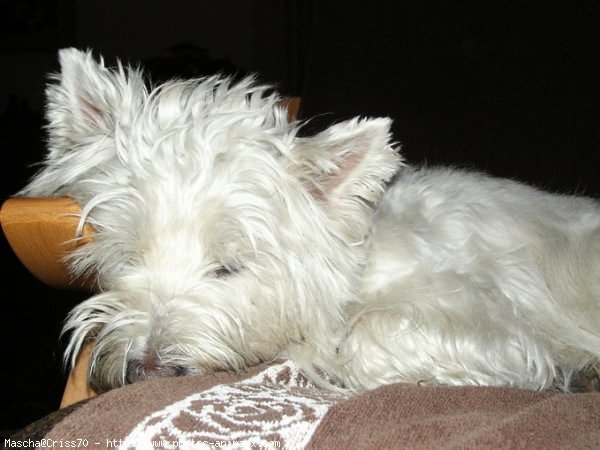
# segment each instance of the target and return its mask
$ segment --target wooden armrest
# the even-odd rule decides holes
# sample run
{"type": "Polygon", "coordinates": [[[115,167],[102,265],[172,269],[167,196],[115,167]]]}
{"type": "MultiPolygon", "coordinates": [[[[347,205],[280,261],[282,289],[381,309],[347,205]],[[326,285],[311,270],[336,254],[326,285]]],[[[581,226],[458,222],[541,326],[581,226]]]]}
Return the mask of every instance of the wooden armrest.
{"type": "Polygon", "coordinates": [[[0,211],[0,224],[9,244],[19,259],[30,272],[41,281],[49,286],[66,289],[84,289],[89,290],[92,285],[84,280],[77,280],[72,278],[64,261],[65,256],[79,246],[89,242],[92,229],[88,224],[84,226],[82,237],[77,237],[77,227],[79,222],[80,206],[69,198],[10,198],[4,202],[0,211]]]}
{"type": "Polygon", "coordinates": [[[82,400],[99,395],[99,393],[92,388],[88,382],[88,373],[90,354],[93,347],[93,342],[87,342],[79,354],[75,366],[71,371],[67,379],[60,404],[60,409],[82,400]]]}
{"type": "Polygon", "coordinates": [[[288,111],[288,121],[292,122],[297,119],[300,113],[301,101],[301,97],[289,97],[281,100],[280,105],[286,107],[288,111]]]}

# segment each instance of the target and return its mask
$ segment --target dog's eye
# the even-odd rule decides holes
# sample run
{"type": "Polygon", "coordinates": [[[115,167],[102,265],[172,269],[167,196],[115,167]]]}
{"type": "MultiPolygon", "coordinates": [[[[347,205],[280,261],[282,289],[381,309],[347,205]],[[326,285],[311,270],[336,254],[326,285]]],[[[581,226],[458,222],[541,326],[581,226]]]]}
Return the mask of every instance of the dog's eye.
{"type": "Polygon", "coordinates": [[[225,278],[238,271],[238,269],[232,267],[220,266],[214,271],[216,277],[219,278],[225,278]]]}

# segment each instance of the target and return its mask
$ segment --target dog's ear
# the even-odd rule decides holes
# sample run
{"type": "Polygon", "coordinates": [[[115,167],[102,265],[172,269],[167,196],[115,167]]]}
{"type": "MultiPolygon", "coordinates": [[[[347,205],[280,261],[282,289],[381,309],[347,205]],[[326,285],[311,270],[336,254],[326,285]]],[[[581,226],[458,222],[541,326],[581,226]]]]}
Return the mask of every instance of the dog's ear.
{"type": "Polygon", "coordinates": [[[363,119],[356,118],[332,126],[313,137],[297,139],[291,171],[295,173],[318,201],[323,203],[327,211],[336,223],[341,224],[342,230],[347,238],[354,242],[362,240],[367,233],[374,207],[382,196],[386,185],[402,165],[402,159],[391,141],[391,120],[387,118],[363,119]]]}
{"type": "Polygon", "coordinates": [[[144,89],[144,84],[141,74],[131,69],[126,71],[121,64],[114,71],[105,67],[103,59],[95,60],[91,52],[68,48],[59,51],[60,72],[55,77],[56,82],[47,87],[47,115],[51,137],[62,139],[75,143],[80,139],[95,134],[106,134],[112,130],[116,121],[122,119],[134,111],[139,101],[139,95],[144,89]]]}

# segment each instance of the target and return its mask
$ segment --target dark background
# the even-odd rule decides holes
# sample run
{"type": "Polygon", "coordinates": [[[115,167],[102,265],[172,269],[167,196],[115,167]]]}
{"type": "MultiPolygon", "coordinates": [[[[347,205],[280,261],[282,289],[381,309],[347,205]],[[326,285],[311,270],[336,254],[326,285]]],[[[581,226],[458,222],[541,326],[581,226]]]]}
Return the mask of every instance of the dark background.
{"type": "MultiPolygon", "coordinates": [[[[35,169],[31,165],[42,157],[43,145],[43,92],[47,73],[57,70],[56,50],[67,45],[93,49],[111,64],[117,56],[126,61],[147,63],[154,79],[172,76],[198,76],[220,71],[234,74],[257,73],[262,81],[278,85],[283,94],[303,97],[302,118],[317,116],[306,130],[311,133],[335,121],[357,115],[374,116],[385,115],[394,118],[394,132],[409,163],[453,164],[531,183],[552,191],[600,196],[599,49],[600,4],[596,1],[556,2],[488,1],[341,1],[285,2],[269,0],[204,2],[191,0],[129,0],[94,2],[79,0],[0,0],[0,135],[2,139],[1,202],[24,185],[35,169]]],[[[58,408],[66,375],[60,366],[63,347],[58,335],[66,312],[87,294],[54,290],[43,286],[22,267],[2,237],[0,255],[4,264],[0,279],[3,305],[0,321],[1,340],[0,429],[4,435],[58,408]]]]}

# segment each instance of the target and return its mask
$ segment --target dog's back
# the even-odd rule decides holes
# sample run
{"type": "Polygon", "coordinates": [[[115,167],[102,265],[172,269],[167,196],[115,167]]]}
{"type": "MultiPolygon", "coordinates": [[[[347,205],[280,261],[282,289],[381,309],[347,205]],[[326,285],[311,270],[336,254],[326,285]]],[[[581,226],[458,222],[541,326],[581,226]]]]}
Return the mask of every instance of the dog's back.
{"type": "Polygon", "coordinates": [[[600,204],[594,199],[550,194],[510,180],[495,179],[481,174],[445,168],[419,169],[404,168],[383,199],[375,219],[370,253],[362,288],[361,302],[354,308],[350,335],[342,353],[349,358],[364,348],[364,357],[354,359],[346,375],[357,385],[372,387],[375,383],[397,381],[513,385],[539,388],[568,383],[572,374],[600,359],[600,204]]]}

